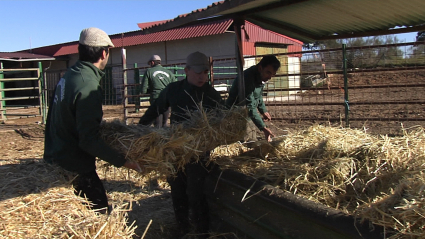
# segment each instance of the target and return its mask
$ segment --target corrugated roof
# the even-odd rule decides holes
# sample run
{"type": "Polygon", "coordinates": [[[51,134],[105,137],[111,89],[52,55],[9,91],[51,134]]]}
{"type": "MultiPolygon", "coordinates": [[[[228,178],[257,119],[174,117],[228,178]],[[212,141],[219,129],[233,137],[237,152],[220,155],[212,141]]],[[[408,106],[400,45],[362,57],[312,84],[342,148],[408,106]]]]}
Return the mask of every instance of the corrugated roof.
{"type": "MultiPolygon", "coordinates": [[[[159,42],[170,41],[182,39],[186,39],[205,36],[222,34],[228,31],[233,22],[233,19],[224,19],[211,22],[177,28],[159,32],[145,34],[145,31],[136,31],[111,35],[111,39],[115,47],[123,47],[159,42]]],[[[252,23],[247,22],[245,28],[249,39],[243,38],[243,41],[255,43],[260,42],[278,43],[290,45],[289,51],[300,51],[301,49],[302,42],[292,38],[260,28],[252,23]]],[[[32,49],[33,53],[40,53],[51,52],[53,56],[58,57],[78,53],[78,41],[44,47],[32,49]]],[[[250,44],[248,48],[253,48],[250,44]]]]}
{"type": "MultiPolygon", "coordinates": [[[[228,19],[191,26],[178,28],[165,31],[147,34],[143,31],[135,31],[126,33],[110,35],[111,39],[115,47],[130,46],[152,43],[192,38],[225,33],[233,22],[231,19],[228,19]]],[[[52,54],[54,57],[78,53],[78,41],[63,44],[62,47],[52,46],[52,48],[57,50],[52,54]]],[[[34,52],[44,52],[53,50],[48,47],[42,47],[33,49],[34,52]]]]}
{"type": "MultiPolygon", "coordinates": [[[[264,43],[283,44],[288,46],[288,52],[300,52],[302,49],[303,42],[262,28],[258,26],[247,21],[245,21],[244,29],[243,30],[244,34],[242,34],[243,54],[246,55],[256,55],[255,48],[255,43],[264,43]]],[[[299,54],[297,55],[290,55],[293,56],[302,56],[299,54]]]]}
{"type": "Polygon", "coordinates": [[[54,58],[50,56],[43,55],[30,53],[24,52],[0,52],[0,58],[1,60],[20,61],[33,61],[50,60],[54,60],[54,58]]]}
{"type": "MultiPolygon", "coordinates": [[[[165,31],[142,35],[142,34],[135,35],[131,36],[124,36],[123,41],[124,46],[129,46],[159,42],[168,41],[198,37],[206,36],[211,35],[215,35],[225,33],[232,23],[232,20],[226,19],[228,20],[224,20],[192,26],[173,29],[165,31]]],[[[122,46],[121,39],[113,39],[114,46],[122,46]]]]}
{"type": "Polygon", "coordinates": [[[147,28],[160,24],[164,23],[170,20],[162,20],[160,21],[155,21],[151,22],[139,23],[137,24],[140,29],[142,30],[146,28],[147,28]]]}
{"type": "Polygon", "coordinates": [[[271,43],[292,44],[297,43],[302,45],[304,43],[303,42],[275,32],[261,28],[254,24],[247,21],[245,23],[244,29],[246,33],[247,34],[242,34],[242,41],[251,42],[266,42],[271,43]]]}
{"type": "Polygon", "coordinates": [[[179,16],[165,23],[147,28],[151,32],[162,31],[176,27],[224,18],[241,18],[262,27],[299,40],[309,42],[317,40],[354,37],[375,35],[392,34],[425,30],[425,0],[419,0],[305,0],[226,0],[212,4],[206,8],[197,10],[183,16],[179,16]]]}
{"type": "MultiPolygon", "coordinates": [[[[78,42],[73,43],[75,44],[66,45],[60,48],[54,55],[55,56],[60,56],[72,54],[78,53],[78,42]]],[[[115,46],[115,43],[114,44],[115,46]]]]}

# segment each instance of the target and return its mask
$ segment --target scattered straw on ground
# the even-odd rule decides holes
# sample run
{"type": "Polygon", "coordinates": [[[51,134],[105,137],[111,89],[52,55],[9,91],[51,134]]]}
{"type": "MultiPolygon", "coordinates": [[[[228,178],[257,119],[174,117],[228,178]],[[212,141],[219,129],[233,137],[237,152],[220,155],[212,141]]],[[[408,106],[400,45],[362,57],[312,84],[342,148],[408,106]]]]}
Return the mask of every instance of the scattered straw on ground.
{"type": "Polygon", "coordinates": [[[63,173],[57,168],[37,160],[32,160],[22,164],[4,164],[0,169],[0,193],[1,197],[0,212],[0,236],[6,238],[128,238],[132,238],[136,227],[128,224],[126,215],[128,204],[122,202],[115,205],[115,208],[109,216],[97,213],[89,209],[84,205],[85,199],[74,195],[73,190],[63,173]]]}
{"type": "Polygon", "coordinates": [[[383,225],[389,231],[396,232],[389,238],[425,238],[424,225],[425,210],[423,192],[425,187],[423,177],[425,166],[425,133],[423,127],[417,127],[405,130],[405,134],[401,137],[373,136],[359,130],[321,126],[315,125],[304,131],[289,132],[284,138],[277,142],[262,144],[253,149],[248,148],[241,144],[236,143],[228,146],[221,146],[214,151],[212,159],[223,168],[230,168],[248,174],[293,193],[326,205],[369,220],[378,225],[383,225]]]}

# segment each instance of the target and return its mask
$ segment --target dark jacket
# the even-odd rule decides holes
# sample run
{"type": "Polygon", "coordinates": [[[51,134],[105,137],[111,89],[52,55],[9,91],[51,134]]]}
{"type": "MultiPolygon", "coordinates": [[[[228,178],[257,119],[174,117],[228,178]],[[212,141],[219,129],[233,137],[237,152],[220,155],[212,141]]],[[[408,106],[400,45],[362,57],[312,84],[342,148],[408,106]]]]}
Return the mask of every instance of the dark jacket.
{"type": "Polygon", "coordinates": [[[95,157],[98,157],[118,167],[122,166],[126,161],[124,157],[114,150],[103,141],[100,136],[100,125],[103,116],[102,105],[102,92],[99,83],[104,73],[92,64],[88,62],[78,61],[75,65],[70,68],[60,80],[56,87],[54,95],[54,99],[50,105],[45,132],[45,137],[44,160],[50,163],[55,163],[67,170],[80,173],[83,173],[95,170],[95,157]]]}
{"type": "MultiPolygon", "coordinates": [[[[252,120],[255,125],[261,130],[267,127],[258,111],[262,114],[267,112],[263,99],[263,91],[264,85],[262,82],[260,73],[258,69],[257,65],[256,65],[249,68],[244,71],[245,95],[246,99],[245,101],[248,111],[248,115],[252,120]]],[[[226,101],[226,105],[229,106],[239,103],[238,94],[239,78],[237,77],[233,82],[231,88],[229,92],[229,96],[226,101]]]]}
{"type": "Polygon", "coordinates": [[[149,125],[156,119],[156,117],[166,111],[171,106],[171,115],[170,120],[172,124],[186,120],[186,116],[187,110],[191,111],[198,110],[198,105],[202,100],[202,107],[206,109],[215,108],[221,104],[223,104],[221,96],[214,88],[207,83],[200,87],[192,85],[185,79],[181,81],[170,83],[160,94],[158,98],[147,110],[140,120],[138,124],[149,125]]]}
{"type": "Polygon", "coordinates": [[[173,73],[167,69],[162,66],[158,64],[158,65],[152,67],[147,69],[142,79],[142,84],[141,93],[143,94],[150,93],[150,102],[151,104],[158,98],[159,94],[169,83],[177,81],[173,73]],[[149,93],[148,91],[149,88],[149,93]]]}

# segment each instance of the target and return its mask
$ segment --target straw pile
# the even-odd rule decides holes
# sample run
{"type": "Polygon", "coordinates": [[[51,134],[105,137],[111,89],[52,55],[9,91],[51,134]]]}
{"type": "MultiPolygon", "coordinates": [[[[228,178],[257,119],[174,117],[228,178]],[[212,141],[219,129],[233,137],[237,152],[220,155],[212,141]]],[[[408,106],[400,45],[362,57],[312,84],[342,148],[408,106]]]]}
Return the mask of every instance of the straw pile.
{"type": "Polygon", "coordinates": [[[101,126],[101,133],[102,137],[110,146],[126,155],[128,159],[139,162],[145,167],[144,173],[146,173],[154,171],[162,175],[169,175],[175,173],[177,169],[182,169],[184,165],[193,160],[196,160],[206,152],[215,148],[220,145],[233,143],[241,139],[245,135],[246,129],[246,110],[242,107],[234,107],[230,109],[224,109],[204,110],[201,105],[198,111],[191,112],[187,112],[187,121],[181,124],[172,125],[172,128],[155,128],[137,125],[126,125],[120,121],[107,122],[103,122],[101,126]]]}
{"type": "Polygon", "coordinates": [[[88,209],[83,203],[88,203],[85,199],[74,195],[73,190],[69,183],[63,175],[57,168],[40,161],[35,160],[26,164],[13,164],[3,165],[0,169],[0,186],[1,190],[0,219],[0,237],[5,238],[119,238],[128,239],[133,238],[135,227],[134,225],[127,225],[127,209],[128,205],[124,203],[117,204],[109,217],[105,215],[100,214],[88,209]]]}
{"type": "Polygon", "coordinates": [[[424,192],[425,146],[425,133],[423,127],[417,127],[406,130],[402,137],[375,136],[367,134],[359,130],[329,127],[315,125],[305,131],[289,132],[284,139],[272,144],[264,143],[251,150],[240,144],[219,147],[214,151],[212,159],[223,168],[230,168],[245,173],[288,191],[353,215],[370,220],[373,223],[384,226],[390,231],[396,232],[389,238],[425,238],[424,226],[425,222],[424,192]]]}

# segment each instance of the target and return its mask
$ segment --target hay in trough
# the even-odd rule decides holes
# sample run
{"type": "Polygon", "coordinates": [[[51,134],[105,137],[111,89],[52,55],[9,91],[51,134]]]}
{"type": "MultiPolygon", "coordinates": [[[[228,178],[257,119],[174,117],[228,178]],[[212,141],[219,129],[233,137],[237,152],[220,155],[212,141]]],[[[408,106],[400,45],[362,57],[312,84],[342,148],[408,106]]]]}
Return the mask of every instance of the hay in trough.
{"type": "Polygon", "coordinates": [[[252,149],[242,147],[238,144],[220,147],[215,150],[212,159],[223,168],[231,168],[265,181],[270,184],[314,201],[359,217],[365,218],[378,225],[384,225],[388,231],[395,233],[391,238],[410,238],[411,234],[415,238],[425,238],[422,228],[424,224],[423,183],[423,173],[425,169],[425,134],[422,126],[404,130],[404,135],[400,137],[377,136],[371,135],[359,130],[321,126],[315,125],[306,130],[290,132],[278,142],[271,144],[265,142],[252,149]],[[405,209],[412,206],[416,209],[408,213],[405,209]],[[226,151],[227,155],[217,155],[221,151],[226,151]],[[396,203],[387,203],[397,197],[396,203]]]}
{"type": "Polygon", "coordinates": [[[224,109],[204,110],[201,105],[198,111],[191,112],[187,112],[187,119],[184,123],[172,125],[172,128],[156,128],[138,125],[126,125],[120,121],[107,122],[103,122],[101,126],[101,134],[103,139],[113,148],[126,155],[129,160],[140,162],[145,167],[145,173],[155,171],[162,175],[169,175],[175,173],[177,169],[183,168],[185,164],[193,160],[196,160],[206,152],[215,148],[220,145],[233,143],[243,138],[246,131],[246,109],[239,107],[234,107],[230,109],[224,109]]]}
{"type": "Polygon", "coordinates": [[[391,194],[380,197],[377,197],[373,203],[361,206],[356,212],[356,214],[364,219],[368,219],[377,225],[390,229],[389,232],[393,235],[387,238],[425,238],[425,178],[423,174],[415,178],[402,180],[396,188],[391,190],[391,194]],[[393,233],[392,231],[396,231],[398,233],[393,233]]]}

